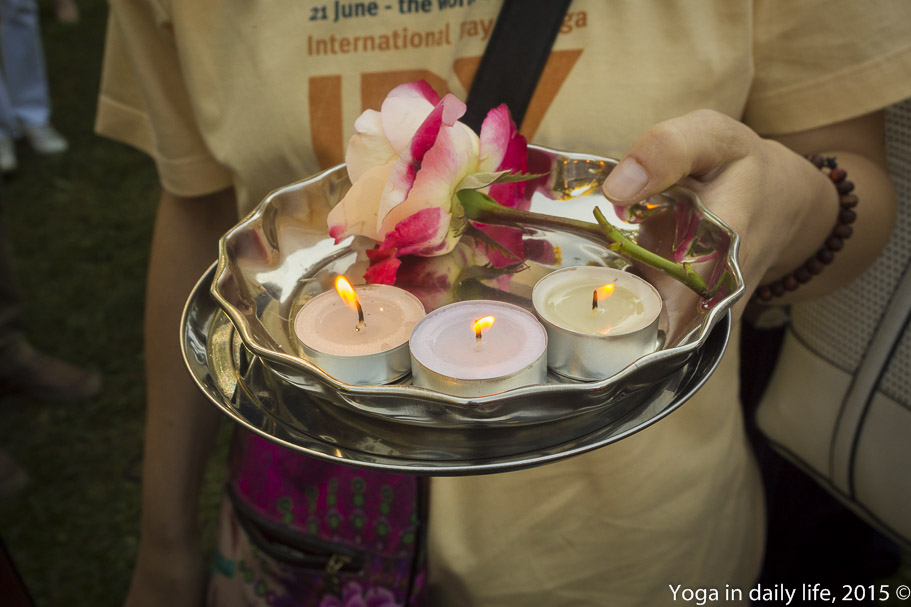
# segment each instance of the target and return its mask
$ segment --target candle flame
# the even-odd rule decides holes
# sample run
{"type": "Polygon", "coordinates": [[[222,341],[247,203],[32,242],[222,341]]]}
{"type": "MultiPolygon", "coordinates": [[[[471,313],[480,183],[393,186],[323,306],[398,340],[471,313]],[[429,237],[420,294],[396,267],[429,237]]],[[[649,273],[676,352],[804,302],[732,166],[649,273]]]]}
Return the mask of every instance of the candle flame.
{"type": "Polygon", "coordinates": [[[344,276],[340,275],[335,279],[335,288],[339,295],[346,305],[354,311],[357,309],[357,297],[353,288],[347,279],[344,276]]]}
{"type": "Polygon", "coordinates": [[[593,291],[592,308],[594,310],[598,309],[598,304],[603,300],[609,298],[613,293],[615,289],[614,283],[609,283],[597,288],[593,291]]]}
{"type": "Polygon", "coordinates": [[[353,288],[347,279],[340,274],[335,281],[335,289],[344,303],[358,315],[358,322],[356,326],[356,331],[362,329],[365,325],[364,315],[361,305],[353,288]]]}
{"type": "Polygon", "coordinates": [[[476,340],[480,341],[482,336],[482,332],[488,329],[493,325],[495,321],[495,317],[491,316],[487,316],[476,320],[473,324],[473,329],[475,333],[476,340]]]}

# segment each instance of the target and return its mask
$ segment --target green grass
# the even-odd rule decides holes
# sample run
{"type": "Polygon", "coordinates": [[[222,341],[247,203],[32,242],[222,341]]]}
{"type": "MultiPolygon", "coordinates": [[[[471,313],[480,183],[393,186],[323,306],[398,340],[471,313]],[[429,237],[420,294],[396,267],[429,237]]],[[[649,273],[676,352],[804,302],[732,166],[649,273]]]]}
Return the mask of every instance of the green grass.
{"type": "MultiPolygon", "coordinates": [[[[57,407],[10,396],[0,400],[0,445],[28,470],[32,481],[22,495],[0,502],[0,533],[38,606],[120,606],[128,585],[137,547],[144,398],[141,326],[148,247],[159,188],[153,164],[145,155],[92,133],[108,5],[101,0],[80,0],[81,20],[77,25],[58,25],[48,4],[42,5],[42,27],[53,105],[53,122],[71,143],[71,151],[58,157],[37,157],[24,147],[19,148],[20,170],[4,183],[0,192],[25,305],[24,318],[30,340],[47,353],[100,370],[104,377],[104,392],[92,402],[57,407]]],[[[216,469],[204,511],[210,521],[219,485],[216,469]]]]}

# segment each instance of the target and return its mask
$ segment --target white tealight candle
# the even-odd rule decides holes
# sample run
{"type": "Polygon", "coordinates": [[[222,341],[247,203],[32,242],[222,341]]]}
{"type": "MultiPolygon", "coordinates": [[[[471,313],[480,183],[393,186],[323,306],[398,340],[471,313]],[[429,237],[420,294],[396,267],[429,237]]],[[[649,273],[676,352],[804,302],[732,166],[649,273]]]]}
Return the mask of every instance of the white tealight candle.
{"type": "Polygon", "coordinates": [[[467,397],[488,395],[527,385],[544,383],[547,372],[546,355],[548,334],[532,313],[514,305],[495,301],[471,300],[447,305],[428,314],[415,328],[411,337],[412,372],[414,384],[448,394],[467,397]]]}
{"type": "Polygon", "coordinates": [[[575,379],[586,380],[604,379],[614,374],[641,356],[654,350],[657,342],[658,319],[662,308],[661,297],[652,285],[632,274],[611,268],[580,266],[556,271],[542,278],[535,286],[532,297],[535,310],[547,329],[549,340],[548,365],[555,373],[575,379]]]}
{"type": "Polygon", "coordinates": [[[295,317],[294,330],[307,359],[338,380],[354,384],[384,384],[392,382],[406,375],[410,369],[410,357],[408,351],[408,340],[415,325],[425,314],[423,306],[415,296],[399,288],[386,285],[371,285],[359,286],[356,292],[342,276],[336,282],[336,291],[322,293],[305,304],[295,317]]]}

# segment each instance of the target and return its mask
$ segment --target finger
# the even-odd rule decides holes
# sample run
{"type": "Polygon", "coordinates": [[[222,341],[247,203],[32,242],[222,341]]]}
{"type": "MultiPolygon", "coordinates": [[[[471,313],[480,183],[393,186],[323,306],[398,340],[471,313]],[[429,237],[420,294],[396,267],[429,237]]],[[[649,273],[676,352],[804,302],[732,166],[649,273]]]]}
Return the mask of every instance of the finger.
{"type": "Polygon", "coordinates": [[[722,169],[729,163],[745,156],[759,140],[758,135],[741,123],[727,116],[711,110],[699,110],[689,114],[657,124],[635,141],[603,183],[603,192],[607,198],[616,204],[631,204],[663,191],[686,177],[705,178],[722,169]]]}

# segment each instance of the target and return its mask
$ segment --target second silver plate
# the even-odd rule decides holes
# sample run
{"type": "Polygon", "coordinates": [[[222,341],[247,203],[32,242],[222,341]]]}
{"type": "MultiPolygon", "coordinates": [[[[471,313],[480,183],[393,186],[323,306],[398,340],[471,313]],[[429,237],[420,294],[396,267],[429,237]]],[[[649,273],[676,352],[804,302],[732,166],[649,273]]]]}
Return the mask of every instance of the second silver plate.
{"type": "MultiPolygon", "coordinates": [[[[246,348],[233,324],[209,296],[214,267],[203,276],[188,300],[181,325],[181,343],[188,370],[202,391],[221,411],[245,428],[297,452],[343,464],[390,471],[441,476],[495,473],[540,465],[581,454],[622,439],[662,419],[688,400],[712,374],[724,351],[730,331],[730,315],[725,315],[713,327],[706,340],[672,372],[658,374],[647,366],[632,368],[611,397],[598,390],[595,399],[578,398],[573,404],[573,413],[543,419],[531,409],[528,416],[511,415],[506,419],[490,419],[490,410],[477,411],[486,421],[475,424],[421,423],[427,411],[421,411],[414,422],[386,416],[379,407],[371,414],[363,408],[354,408],[332,402],[289,382],[246,348]]],[[[527,397],[517,401],[527,409],[527,397]]],[[[422,407],[435,407],[430,401],[422,407]]],[[[345,396],[358,400],[355,394],[345,396]]]]}

